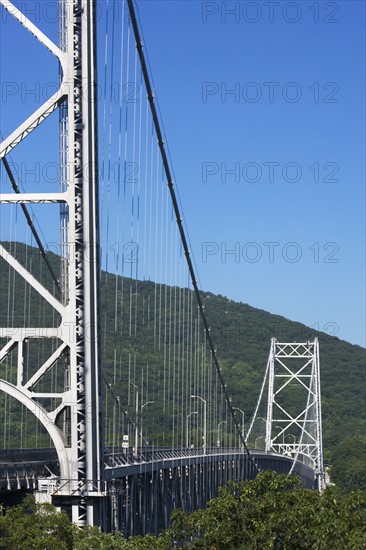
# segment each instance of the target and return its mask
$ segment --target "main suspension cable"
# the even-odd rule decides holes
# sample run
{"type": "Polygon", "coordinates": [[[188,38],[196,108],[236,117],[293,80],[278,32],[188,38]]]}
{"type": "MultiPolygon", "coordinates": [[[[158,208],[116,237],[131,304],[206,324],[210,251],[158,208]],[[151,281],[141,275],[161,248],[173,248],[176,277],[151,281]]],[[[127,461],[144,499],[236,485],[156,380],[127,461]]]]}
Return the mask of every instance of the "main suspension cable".
{"type": "Polygon", "coordinates": [[[214,344],[212,339],[201,296],[198,286],[183,224],[175,191],[169,163],[162,134],[149,76],[139,29],[133,4],[133,0],[127,0],[131,20],[136,42],[136,46],[139,56],[148,99],[150,106],[159,148],[161,155],[166,178],[171,197],[185,256],[198,305],[206,336],[214,363],[236,431],[239,435],[243,448],[257,470],[259,470],[247,446],[239,426],[222,374],[214,344]]]}

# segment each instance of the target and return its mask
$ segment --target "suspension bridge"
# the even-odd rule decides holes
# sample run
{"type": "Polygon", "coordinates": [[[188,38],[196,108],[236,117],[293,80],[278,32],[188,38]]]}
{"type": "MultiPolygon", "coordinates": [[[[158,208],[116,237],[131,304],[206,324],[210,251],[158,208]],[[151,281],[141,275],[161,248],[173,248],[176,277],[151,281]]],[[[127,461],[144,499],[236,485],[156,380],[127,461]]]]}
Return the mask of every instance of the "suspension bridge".
{"type": "Polygon", "coordinates": [[[173,508],[188,510],[204,507],[226,481],[253,479],[262,468],[300,475],[307,488],[324,489],[318,342],[269,342],[269,358],[257,405],[250,422],[232,400],[223,376],[208,318],[209,307],[199,284],[142,38],[141,28],[132,0],[101,3],[98,16],[93,0],[59,0],[56,27],[44,29],[20,4],[0,0],[3,26],[21,26],[25,44],[34,43],[51,59],[49,75],[42,74],[48,92],[30,102],[14,104],[1,134],[1,241],[0,381],[1,417],[0,488],[2,498],[27,490],[67,511],[76,525],[99,525],[105,530],[121,530],[125,535],[155,533],[168,526],[173,508]],[[31,162],[42,170],[22,170],[31,162]]]}

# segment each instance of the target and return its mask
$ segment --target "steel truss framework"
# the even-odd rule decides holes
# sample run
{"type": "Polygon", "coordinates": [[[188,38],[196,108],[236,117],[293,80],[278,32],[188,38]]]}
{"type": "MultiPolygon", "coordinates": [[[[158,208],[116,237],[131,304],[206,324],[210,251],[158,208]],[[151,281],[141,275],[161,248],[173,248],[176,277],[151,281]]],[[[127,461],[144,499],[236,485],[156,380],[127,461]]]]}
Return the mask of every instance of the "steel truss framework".
{"type": "Polygon", "coordinates": [[[99,248],[98,244],[97,143],[95,21],[95,0],[60,0],[61,46],[56,45],[9,1],[0,0],[0,4],[29,32],[58,59],[60,67],[60,86],[56,93],[40,107],[0,144],[0,158],[3,159],[56,109],[60,109],[61,130],[60,135],[62,180],[59,193],[27,193],[1,194],[0,204],[8,203],[58,203],[62,205],[64,243],[64,269],[61,282],[63,298],[59,301],[39,283],[4,247],[0,245],[0,256],[34,289],[47,301],[62,318],[57,328],[24,328],[0,327],[0,336],[8,342],[0,351],[0,361],[5,359],[13,349],[18,349],[17,383],[13,384],[6,380],[0,380],[0,389],[19,401],[34,413],[47,430],[56,448],[60,464],[60,476],[64,481],[57,491],[61,507],[66,500],[72,511],[72,520],[79,525],[103,524],[103,496],[105,496],[103,474],[100,394],[101,390],[98,315],[99,248]],[[30,339],[47,338],[62,341],[57,349],[38,369],[30,379],[26,379],[24,366],[26,341],[30,339]],[[60,357],[66,357],[68,381],[62,393],[39,393],[35,387],[60,357]],[[62,402],[52,412],[46,411],[39,400],[46,397],[57,398],[62,402]],[[61,414],[68,419],[67,431],[56,424],[61,414]],[[71,262],[67,254],[71,249],[73,253],[71,262]]]}
{"type": "MultiPolygon", "coordinates": [[[[219,488],[231,481],[242,481],[254,479],[259,470],[272,470],[285,475],[292,471],[300,476],[304,486],[314,490],[316,481],[313,468],[300,462],[296,463],[294,469],[292,458],[274,453],[256,452],[253,456],[256,466],[241,449],[222,449],[212,448],[203,453],[202,449],[191,449],[181,456],[181,449],[152,449],[139,455],[137,459],[133,452],[110,453],[105,456],[106,462],[105,476],[109,486],[109,496],[107,500],[108,514],[107,530],[120,530],[126,537],[151,533],[157,535],[170,525],[172,511],[178,508],[188,512],[206,507],[208,501],[218,495],[219,488]]],[[[7,463],[0,468],[6,481],[0,488],[0,498],[6,494],[14,497],[19,490],[34,489],[36,483],[35,476],[39,475],[39,468],[47,464],[54,470],[56,457],[52,449],[22,450],[20,455],[6,451],[1,453],[2,460],[6,459],[7,463]]],[[[54,494],[55,487],[48,483],[42,490],[54,494]]],[[[53,499],[56,504],[61,503],[57,491],[53,499]]]]}
{"type": "MultiPolygon", "coordinates": [[[[172,511],[178,508],[188,512],[206,507],[209,500],[218,496],[219,488],[226,485],[229,481],[242,481],[254,479],[259,471],[242,451],[233,450],[222,454],[203,455],[182,459],[165,460],[127,467],[106,467],[106,474],[110,488],[110,498],[108,502],[110,523],[107,528],[120,530],[126,537],[151,533],[156,535],[170,526],[172,511]]],[[[260,470],[270,469],[282,474],[288,474],[292,467],[292,460],[283,456],[263,453],[254,455],[255,462],[260,470]]],[[[313,469],[302,464],[298,464],[294,471],[301,476],[304,486],[314,489],[314,474],[313,469]]]]}
{"type": "Polygon", "coordinates": [[[150,533],[157,534],[170,526],[171,515],[174,510],[178,508],[188,512],[206,507],[208,501],[218,495],[218,488],[226,485],[229,480],[237,480],[253,479],[257,473],[248,461],[244,455],[241,460],[236,457],[206,457],[200,462],[195,462],[179,465],[171,468],[163,467],[124,476],[111,482],[110,516],[112,521],[111,528],[121,530],[125,537],[150,533]]]}
{"type": "Polygon", "coordinates": [[[317,488],[322,491],[325,485],[323,458],[320,378],[319,351],[319,344],[317,338],[313,342],[297,343],[279,343],[274,337],[271,342],[271,346],[268,363],[268,396],[265,447],[267,452],[272,451],[293,457],[293,470],[297,461],[301,461],[314,469],[317,480],[317,488]],[[296,404],[287,402],[284,395],[291,388],[292,392],[299,390],[305,398],[302,402],[300,398],[296,404]],[[291,435],[292,441],[287,440],[291,435]]]}

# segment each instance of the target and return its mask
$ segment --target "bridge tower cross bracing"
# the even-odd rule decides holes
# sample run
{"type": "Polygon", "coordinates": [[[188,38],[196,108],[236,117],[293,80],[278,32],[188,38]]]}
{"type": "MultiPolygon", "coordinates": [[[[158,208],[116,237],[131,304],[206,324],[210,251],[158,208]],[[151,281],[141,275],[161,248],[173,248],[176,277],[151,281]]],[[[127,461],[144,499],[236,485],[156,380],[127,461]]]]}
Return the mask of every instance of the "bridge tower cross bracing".
{"type": "Polygon", "coordinates": [[[294,459],[292,470],[297,460],[309,465],[315,470],[317,487],[321,492],[325,486],[325,474],[323,460],[322,427],[320,380],[319,343],[316,337],[313,342],[295,343],[281,343],[272,337],[268,366],[268,394],[265,445],[266,452],[275,452],[289,456],[294,459]],[[289,401],[290,391],[295,397],[289,401]]]}
{"type": "Polygon", "coordinates": [[[0,362],[14,349],[18,348],[18,365],[17,384],[0,379],[0,389],[19,401],[35,414],[46,428],[56,448],[60,464],[60,482],[54,494],[54,502],[63,507],[71,507],[73,522],[79,525],[103,525],[104,498],[101,388],[100,343],[98,320],[99,250],[98,205],[97,112],[96,81],[96,4],[94,0],[59,0],[61,28],[59,47],[55,44],[10,1],[0,0],[0,4],[44,46],[58,58],[60,67],[60,85],[56,93],[32,114],[0,144],[0,158],[6,161],[6,156],[56,109],[60,110],[61,189],[59,193],[21,193],[0,195],[0,204],[61,204],[62,258],[61,284],[62,298],[58,300],[0,244],[0,256],[55,309],[62,319],[56,328],[0,328],[0,337],[8,340],[0,352],[0,362]],[[60,339],[61,345],[27,381],[24,370],[24,344],[28,338],[46,338],[60,339]],[[37,391],[36,385],[62,355],[67,363],[67,383],[62,393],[37,391]],[[54,411],[47,411],[37,399],[45,397],[62,399],[54,411]],[[61,428],[58,421],[61,414],[67,420],[61,428]]]}

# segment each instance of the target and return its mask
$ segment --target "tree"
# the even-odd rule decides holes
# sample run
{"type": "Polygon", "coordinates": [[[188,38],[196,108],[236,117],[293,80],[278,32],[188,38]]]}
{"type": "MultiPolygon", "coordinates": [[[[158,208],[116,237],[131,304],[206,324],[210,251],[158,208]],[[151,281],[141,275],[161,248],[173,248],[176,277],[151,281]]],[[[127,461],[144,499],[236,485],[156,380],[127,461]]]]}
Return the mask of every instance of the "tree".
{"type": "Polygon", "coordinates": [[[50,504],[36,504],[32,496],[27,496],[21,505],[8,509],[4,515],[0,517],[0,548],[5,550],[68,550],[73,548],[73,528],[66,514],[62,512],[58,512],[56,508],[50,504]]]}
{"type": "Polygon", "coordinates": [[[152,535],[133,537],[126,541],[120,533],[102,534],[97,527],[88,527],[81,529],[70,523],[66,515],[49,504],[36,504],[32,497],[27,497],[22,504],[6,511],[0,518],[0,550],[169,550],[177,545],[188,549],[235,550],[358,550],[366,549],[366,495],[362,492],[354,492],[345,496],[334,487],[328,487],[323,494],[302,488],[299,478],[279,475],[271,471],[263,471],[255,480],[243,482],[232,482],[222,489],[219,497],[210,501],[207,509],[196,511],[190,514],[177,510],[173,516],[172,527],[156,537],[152,535]]]}
{"type": "Polygon", "coordinates": [[[169,534],[164,533],[157,537],[150,535],[143,537],[133,537],[127,541],[121,533],[101,533],[97,527],[91,527],[79,528],[70,522],[65,512],[60,512],[51,504],[40,504],[35,502],[33,497],[29,494],[21,504],[12,508],[0,510],[0,550],[7,550],[135,550],[167,550],[171,547],[169,534]]]}
{"type": "Polygon", "coordinates": [[[352,493],[346,496],[340,495],[335,487],[328,487],[323,494],[305,489],[301,486],[298,478],[279,475],[269,471],[263,471],[255,480],[238,483],[234,481],[221,490],[219,498],[211,500],[207,509],[188,514],[178,511],[174,513],[172,525],[172,534],[176,539],[190,541],[185,547],[193,549],[197,548],[221,550],[241,549],[249,550],[253,549],[296,550],[306,549],[321,550],[345,550],[360,550],[366,547],[366,496],[362,493],[352,493]]]}

